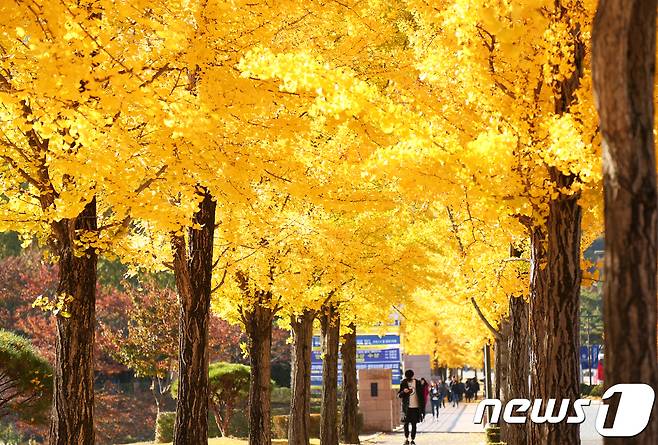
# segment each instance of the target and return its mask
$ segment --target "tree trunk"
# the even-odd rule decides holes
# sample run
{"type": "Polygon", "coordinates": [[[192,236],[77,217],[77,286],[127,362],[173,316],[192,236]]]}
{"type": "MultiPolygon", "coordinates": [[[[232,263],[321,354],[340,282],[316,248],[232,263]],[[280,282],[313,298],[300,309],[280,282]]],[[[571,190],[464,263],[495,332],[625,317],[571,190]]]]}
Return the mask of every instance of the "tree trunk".
{"type": "MultiPolygon", "coordinates": [[[[658,365],[656,359],[656,260],[656,232],[657,228],[655,154],[653,131],[654,125],[654,92],[656,45],[656,0],[609,0],[599,4],[593,31],[593,77],[603,143],[603,156],[605,211],[605,272],[604,295],[605,357],[605,387],[621,383],[646,383],[658,391],[658,365]]],[[[648,445],[658,443],[658,412],[655,403],[649,423],[643,432],[633,437],[623,438],[605,438],[605,444],[648,445]]]]}
{"type": "Polygon", "coordinates": [[[206,189],[198,210],[194,216],[193,223],[200,225],[199,229],[189,229],[187,247],[183,236],[173,237],[172,244],[174,255],[173,262],[180,307],[179,320],[179,380],[174,437],[174,445],[188,445],[207,444],[208,432],[208,330],[213,259],[213,244],[216,204],[206,189]]]}
{"type": "MultiPolygon", "coordinates": [[[[155,376],[151,376],[151,383],[150,388],[154,398],[156,405],[156,412],[159,414],[161,411],[161,396],[160,389],[159,385],[155,385],[159,378],[155,376]]],[[[157,419],[157,414],[156,417],[157,419]]]]}
{"type": "Polygon", "coordinates": [[[499,328],[499,333],[495,341],[495,364],[494,368],[495,376],[495,398],[503,400],[507,400],[508,390],[508,373],[509,359],[508,342],[510,323],[509,318],[504,318],[501,322],[499,328]]]}
{"type": "Polygon", "coordinates": [[[49,441],[49,445],[93,445],[95,441],[93,416],[94,400],[94,364],[95,308],[97,269],[97,254],[93,248],[86,249],[81,256],[77,255],[75,244],[79,237],[79,230],[95,232],[97,227],[96,201],[94,197],[74,220],[65,219],[55,223],[55,231],[58,233],[56,251],[59,257],[58,297],[66,298],[65,309],[71,315],[67,317],[58,314],[57,321],[56,360],[53,371],[54,388],[51,417],[49,441]]]}
{"type": "Polygon", "coordinates": [[[246,331],[249,339],[248,344],[250,359],[249,417],[249,445],[271,445],[271,357],[272,335],[273,310],[260,304],[271,301],[271,294],[261,291],[257,292],[261,294],[258,299],[258,303],[249,311],[244,314],[246,331]]]}
{"type": "MultiPolygon", "coordinates": [[[[532,369],[532,398],[546,400],[550,398],[575,400],[579,398],[579,353],[578,320],[581,276],[580,263],[580,233],[581,210],[576,196],[561,196],[550,202],[546,231],[537,228],[533,229],[532,244],[533,248],[530,309],[531,313],[532,369]]],[[[530,443],[540,445],[580,445],[579,425],[563,422],[556,424],[532,425],[530,443]]],[[[567,177],[553,171],[553,178],[558,187],[568,186],[567,177]]]]}
{"type": "Polygon", "coordinates": [[[343,444],[359,444],[358,417],[358,403],[357,370],[356,364],[357,356],[356,326],[353,322],[349,326],[350,331],[343,336],[343,343],[341,347],[343,387],[342,386],[341,423],[341,439],[343,444]]]}
{"type": "MultiPolygon", "coordinates": [[[[499,333],[495,341],[495,363],[494,367],[495,371],[495,398],[502,400],[504,404],[509,398],[509,386],[508,373],[510,358],[508,347],[508,342],[510,327],[510,321],[507,317],[501,320],[499,328],[499,333]]],[[[499,424],[501,431],[501,436],[505,434],[507,425],[503,422],[499,420],[499,424]]]]}
{"type": "MultiPolygon", "coordinates": [[[[579,179],[576,175],[566,175],[554,167],[547,167],[551,183],[560,194],[550,201],[545,227],[533,229],[531,234],[532,258],[530,313],[530,334],[533,360],[531,398],[546,400],[550,398],[571,399],[572,405],[580,395],[579,348],[579,310],[581,275],[580,262],[581,218],[582,209],[579,204],[580,192],[575,189],[571,195],[559,191],[565,189],[570,190],[579,179]]],[[[569,15],[574,11],[556,1],[553,19],[569,30],[571,50],[568,61],[564,55],[562,60],[571,65],[572,71],[568,77],[554,79],[549,85],[552,90],[555,114],[559,116],[569,113],[571,107],[577,100],[576,94],[584,74],[585,52],[583,33],[577,21],[569,15]]],[[[562,422],[555,424],[532,425],[530,443],[538,445],[580,445],[579,425],[562,422]]],[[[557,63],[553,69],[561,69],[557,63]]]]}
{"type": "MultiPolygon", "coordinates": [[[[519,398],[529,398],[529,361],[528,328],[528,305],[522,297],[510,297],[509,302],[510,326],[509,326],[508,349],[509,355],[512,359],[508,362],[508,399],[519,398]]],[[[506,424],[505,433],[502,440],[509,445],[527,445],[527,424],[506,424]]]]}
{"type": "Polygon", "coordinates": [[[320,438],[321,445],[338,445],[337,392],[337,374],[340,322],[339,314],[336,306],[332,304],[324,306],[322,315],[320,316],[322,336],[323,370],[322,395],[321,415],[320,438]]]}
{"type": "Polygon", "coordinates": [[[288,445],[308,445],[310,440],[310,413],[311,361],[313,326],[315,315],[314,311],[305,310],[302,314],[291,319],[293,342],[291,374],[291,384],[292,388],[290,416],[288,430],[288,445]]]}
{"type": "Polygon", "coordinates": [[[226,421],[222,417],[219,407],[216,403],[210,401],[209,406],[211,411],[212,411],[214,419],[219,431],[221,436],[223,437],[227,436],[226,421]]]}

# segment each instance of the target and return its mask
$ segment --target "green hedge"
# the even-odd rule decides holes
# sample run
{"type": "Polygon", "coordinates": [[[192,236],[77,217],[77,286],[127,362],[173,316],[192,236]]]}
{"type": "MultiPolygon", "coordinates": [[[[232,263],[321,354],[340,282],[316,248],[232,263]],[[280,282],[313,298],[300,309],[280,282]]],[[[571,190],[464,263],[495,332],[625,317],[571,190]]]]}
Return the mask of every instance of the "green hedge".
{"type": "Polygon", "coordinates": [[[175,419],[175,412],[159,412],[156,419],[155,440],[156,443],[160,443],[173,442],[173,434],[175,419]]]}
{"type": "MultiPolygon", "coordinates": [[[[289,415],[278,415],[272,417],[272,437],[276,439],[287,439],[289,420],[289,415]]],[[[310,438],[319,438],[320,432],[320,414],[310,414],[310,438]]]]}
{"type": "Polygon", "coordinates": [[[26,437],[11,424],[5,424],[0,421],[0,443],[7,445],[20,445],[30,443],[28,438],[26,437]]]}
{"type": "Polygon", "coordinates": [[[273,387],[271,394],[271,401],[274,406],[278,404],[283,405],[290,406],[291,396],[291,389],[286,387],[273,387]]]}
{"type": "MultiPolygon", "coordinates": [[[[156,418],[155,443],[165,443],[173,441],[173,436],[175,420],[175,412],[160,412],[156,418]]],[[[244,437],[248,436],[248,422],[244,413],[237,410],[231,421],[229,429],[229,435],[240,437],[244,437]]],[[[209,437],[219,437],[220,433],[214,418],[209,412],[208,425],[208,433],[209,437]]]]}
{"type": "Polygon", "coordinates": [[[0,399],[9,394],[17,393],[20,395],[12,400],[3,400],[6,404],[3,408],[8,409],[13,421],[21,419],[29,423],[36,424],[40,423],[47,424],[49,418],[53,384],[52,376],[53,372],[51,367],[47,360],[41,356],[28,340],[11,332],[0,329],[0,372],[11,385],[3,389],[6,393],[0,393],[0,399]],[[20,403],[29,398],[34,398],[28,403],[20,403]]]}
{"type": "MultiPolygon", "coordinates": [[[[175,419],[175,412],[159,412],[156,420],[155,443],[161,443],[172,442],[175,419]]],[[[249,433],[249,429],[247,413],[243,411],[236,411],[231,421],[229,432],[229,436],[240,437],[247,437],[249,433]]],[[[272,418],[272,437],[275,439],[286,439],[288,433],[289,415],[274,415],[272,418]]],[[[311,438],[319,438],[320,432],[320,414],[311,414],[310,419],[310,434],[311,438]]],[[[209,414],[209,437],[219,437],[219,432],[213,416],[209,414]]],[[[360,432],[362,430],[363,422],[363,415],[359,413],[357,419],[357,424],[360,432]]]]}
{"type": "MultiPolygon", "coordinates": [[[[285,439],[287,438],[289,422],[289,415],[275,415],[272,419],[272,437],[275,439],[285,439]]],[[[320,414],[310,414],[310,438],[320,438],[320,414]]],[[[360,433],[363,429],[363,415],[358,412],[357,419],[357,426],[360,433]]],[[[337,416],[340,420],[340,411],[337,416]]]]}
{"type": "Polygon", "coordinates": [[[580,386],[580,393],[582,396],[586,396],[590,395],[591,391],[593,387],[587,384],[583,383],[581,383],[580,386]]]}
{"type": "Polygon", "coordinates": [[[489,444],[499,444],[500,442],[500,428],[496,426],[489,426],[486,430],[486,443],[489,444]]]}
{"type": "Polygon", "coordinates": [[[592,387],[590,392],[589,395],[595,397],[602,397],[604,390],[603,384],[599,384],[592,387]]]}

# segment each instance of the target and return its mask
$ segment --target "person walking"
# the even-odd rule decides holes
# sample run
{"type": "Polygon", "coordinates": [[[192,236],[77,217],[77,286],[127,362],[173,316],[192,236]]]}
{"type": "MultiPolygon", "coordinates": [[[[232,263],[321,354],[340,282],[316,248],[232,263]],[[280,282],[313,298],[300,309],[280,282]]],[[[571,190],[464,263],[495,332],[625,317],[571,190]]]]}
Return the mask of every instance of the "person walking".
{"type": "Polygon", "coordinates": [[[473,378],[472,389],[473,387],[474,399],[477,400],[478,398],[478,394],[480,390],[480,386],[478,381],[477,378],[473,378]]]}
{"type": "Polygon", "coordinates": [[[429,393],[430,399],[433,419],[438,419],[439,415],[439,409],[441,402],[440,398],[441,394],[438,384],[433,380],[429,393]]]}
{"type": "Polygon", "coordinates": [[[464,398],[464,397],[466,390],[464,383],[460,380],[462,379],[458,379],[457,382],[457,387],[458,401],[462,401],[464,398]]]}
{"type": "Polygon", "coordinates": [[[465,383],[465,398],[467,403],[471,402],[473,396],[472,379],[467,379],[465,383]]]}
{"type": "Polygon", "coordinates": [[[421,377],[420,382],[422,383],[424,390],[424,399],[425,403],[422,407],[421,413],[421,422],[424,421],[425,414],[427,409],[427,405],[429,404],[429,398],[430,386],[426,379],[421,377]]]}
{"type": "Polygon", "coordinates": [[[439,382],[440,402],[440,406],[445,409],[445,400],[448,396],[448,387],[444,380],[440,380],[439,382]]]}
{"type": "Polygon", "coordinates": [[[455,376],[453,376],[450,383],[450,392],[451,396],[452,406],[455,407],[459,405],[460,398],[459,393],[459,385],[455,376]]]}
{"type": "Polygon", "coordinates": [[[421,420],[424,414],[425,398],[424,399],[425,389],[421,381],[415,379],[413,370],[405,370],[405,378],[401,383],[398,395],[402,400],[402,411],[404,415],[404,423],[405,445],[415,445],[415,440],[417,429],[417,425],[421,420]],[[411,443],[409,440],[411,437],[411,443]]]}

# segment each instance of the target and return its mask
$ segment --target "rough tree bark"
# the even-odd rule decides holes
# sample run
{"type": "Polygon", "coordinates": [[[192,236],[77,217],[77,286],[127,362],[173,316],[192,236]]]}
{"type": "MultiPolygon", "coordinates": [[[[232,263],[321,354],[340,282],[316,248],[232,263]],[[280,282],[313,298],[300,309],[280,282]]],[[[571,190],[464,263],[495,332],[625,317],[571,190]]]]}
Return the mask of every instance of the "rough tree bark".
{"type": "Polygon", "coordinates": [[[495,375],[495,397],[502,400],[507,400],[508,390],[508,375],[509,359],[508,342],[510,322],[509,318],[505,318],[500,321],[498,332],[495,339],[495,361],[494,365],[495,375]]]}
{"type": "MultiPolygon", "coordinates": [[[[550,398],[575,400],[579,398],[579,310],[581,275],[580,264],[581,219],[582,210],[579,205],[580,191],[572,194],[561,194],[549,202],[549,212],[544,228],[532,228],[531,239],[532,249],[531,296],[530,303],[531,323],[530,334],[533,360],[531,398],[546,400],[550,398]]],[[[576,94],[584,74],[585,48],[582,31],[577,23],[571,19],[568,8],[556,0],[553,18],[569,28],[572,48],[572,73],[566,77],[553,80],[549,85],[552,90],[555,114],[559,116],[569,113],[571,107],[577,100],[576,94]]],[[[580,445],[579,425],[564,423],[532,425],[530,443],[540,445],[580,445]]],[[[555,167],[547,167],[549,177],[556,190],[569,189],[579,179],[573,174],[566,175],[555,167]]]]}
{"type": "MultiPolygon", "coordinates": [[[[495,344],[494,348],[495,358],[494,368],[495,372],[495,398],[502,400],[504,404],[509,398],[509,385],[508,372],[510,360],[510,356],[508,347],[508,343],[510,328],[510,320],[504,317],[499,324],[498,333],[495,337],[495,344]]],[[[507,430],[507,424],[501,420],[499,424],[501,431],[501,436],[505,435],[507,430]]]]}
{"type": "Polygon", "coordinates": [[[342,389],[341,412],[341,442],[347,444],[359,444],[358,417],[358,403],[357,370],[356,364],[357,356],[356,325],[352,322],[349,326],[350,331],[343,335],[343,342],[341,346],[342,368],[343,385],[342,389]]]}
{"type": "Polygon", "coordinates": [[[339,442],[338,435],[337,402],[337,380],[338,356],[340,328],[340,318],[337,306],[330,303],[323,307],[320,317],[322,338],[323,368],[322,400],[321,411],[320,440],[322,445],[338,445],[339,442]]]}
{"type": "Polygon", "coordinates": [[[249,445],[271,445],[271,363],[272,325],[275,312],[265,304],[272,301],[271,293],[264,291],[257,291],[257,303],[250,309],[243,313],[243,317],[248,337],[248,347],[250,359],[249,417],[249,445]]]}
{"type": "MultiPolygon", "coordinates": [[[[551,201],[546,231],[536,228],[531,238],[533,250],[532,261],[530,309],[531,314],[532,378],[531,398],[546,400],[550,398],[575,400],[579,398],[579,355],[578,318],[581,275],[580,264],[580,233],[581,210],[575,196],[561,197],[551,201]]],[[[579,425],[565,423],[532,425],[529,443],[541,445],[580,445],[579,425]]],[[[553,180],[560,186],[566,186],[563,175],[557,173],[553,180]]]]}
{"type": "Polygon", "coordinates": [[[292,353],[291,382],[292,389],[290,414],[288,430],[288,445],[308,445],[310,441],[310,414],[311,360],[313,329],[313,322],[316,315],[315,311],[306,310],[299,315],[292,317],[291,322],[293,341],[292,353]]]}
{"type": "Polygon", "coordinates": [[[208,330],[213,259],[213,244],[216,204],[207,190],[202,190],[203,198],[193,219],[194,223],[200,225],[199,229],[188,229],[187,246],[183,236],[175,236],[172,240],[174,256],[173,265],[179,297],[180,310],[179,317],[179,380],[174,437],[174,444],[181,445],[207,444],[208,432],[208,330]]]}
{"type": "MultiPolygon", "coordinates": [[[[605,272],[604,295],[605,347],[605,383],[607,387],[620,383],[647,383],[658,391],[658,365],[656,359],[656,300],[657,222],[656,163],[653,131],[654,125],[654,92],[656,45],[656,0],[608,0],[599,4],[593,30],[593,80],[603,142],[604,193],[605,199],[605,272]]],[[[658,443],[658,409],[655,404],[648,427],[638,436],[626,438],[605,438],[605,444],[648,445],[658,443]]]]}
{"type": "MultiPolygon", "coordinates": [[[[508,348],[509,356],[513,358],[508,363],[508,399],[529,397],[529,369],[528,318],[528,303],[521,297],[510,297],[509,302],[510,326],[509,325],[508,348]]],[[[527,445],[527,424],[506,424],[505,433],[501,439],[509,445],[527,445]]]]}
{"type": "Polygon", "coordinates": [[[89,202],[76,219],[64,219],[53,224],[54,231],[57,235],[56,252],[59,257],[59,272],[57,293],[59,297],[71,299],[65,304],[70,317],[57,316],[56,360],[54,368],[54,392],[51,416],[49,445],[93,445],[95,440],[93,416],[94,398],[94,366],[95,308],[97,268],[97,254],[93,248],[86,249],[80,256],[75,246],[80,230],[96,232],[97,228],[96,198],[89,202]]]}

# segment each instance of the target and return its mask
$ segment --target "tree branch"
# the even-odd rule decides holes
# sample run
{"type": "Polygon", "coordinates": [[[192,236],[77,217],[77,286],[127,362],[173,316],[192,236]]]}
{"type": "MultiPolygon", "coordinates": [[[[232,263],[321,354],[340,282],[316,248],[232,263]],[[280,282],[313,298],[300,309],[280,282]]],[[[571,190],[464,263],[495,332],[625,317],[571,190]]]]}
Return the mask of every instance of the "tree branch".
{"type": "Polygon", "coordinates": [[[492,324],[490,323],[481,310],[479,306],[473,297],[470,298],[471,302],[474,307],[476,311],[476,312],[481,320],[490,331],[492,332],[496,339],[500,338],[501,334],[498,330],[494,328],[492,324]]]}

